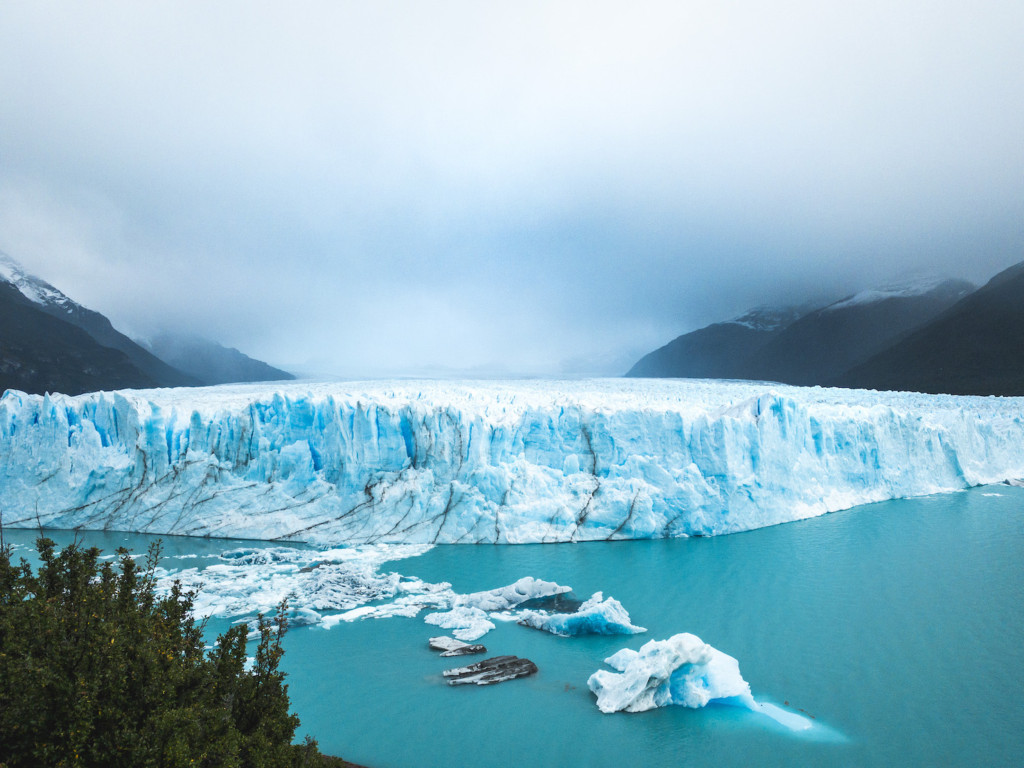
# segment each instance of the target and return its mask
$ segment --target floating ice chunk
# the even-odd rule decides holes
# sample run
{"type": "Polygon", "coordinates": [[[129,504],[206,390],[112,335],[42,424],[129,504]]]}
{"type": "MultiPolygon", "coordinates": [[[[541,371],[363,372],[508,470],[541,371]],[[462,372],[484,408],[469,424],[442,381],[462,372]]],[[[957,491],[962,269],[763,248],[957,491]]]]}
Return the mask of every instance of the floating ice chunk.
{"type": "Polygon", "coordinates": [[[453,638],[445,636],[431,637],[428,641],[429,647],[433,650],[441,651],[441,657],[453,657],[483,653],[487,650],[485,646],[477,644],[469,644],[453,638]]]}
{"type": "MultiPolygon", "coordinates": [[[[386,618],[399,617],[412,618],[418,615],[424,608],[431,607],[435,608],[448,606],[447,597],[433,592],[422,594],[410,595],[398,598],[391,602],[373,606],[365,605],[345,612],[324,617],[321,625],[325,628],[330,628],[341,622],[349,622],[361,619],[372,618],[386,618]]],[[[438,585],[425,585],[433,587],[438,585]]]]}
{"type": "Polygon", "coordinates": [[[506,623],[510,623],[518,621],[521,612],[509,611],[492,612],[488,614],[489,620],[506,623]]]}
{"type": "Polygon", "coordinates": [[[489,620],[485,612],[479,608],[466,606],[458,606],[446,612],[431,613],[423,618],[426,623],[446,629],[453,630],[454,637],[467,642],[471,642],[480,638],[496,626],[489,620]]]}
{"type": "Polygon", "coordinates": [[[305,554],[303,550],[281,547],[268,547],[266,548],[238,548],[222,552],[219,557],[223,560],[240,565],[263,565],[275,563],[292,562],[302,559],[305,554]]]}
{"type": "Polygon", "coordinates": [[[297,607],[289,610],[287,616],[289,626],[295,627],[302,626],[309,626],[319,624],[322,620],[321,614],[314,610],[306,607],[297,607]]]}
{"type": "Polygon", "coordinates": [[[573,636],[591,634],[611,635],[616,634],[632,634],[645,632],[646,629],[632,624],[628,613],[618,601],[611,597],[604,599],[602,592],[596,592],[591,598],[582,604],[575,613],[551,613],[543,611],[523,611],[518,619],[518,623],[562,636],[573,636]]]}
{"type": "Polygon", "coordinates": [[[679,704],[694,708],[704,707],[711,700],[731,699],[753,709],[754,702],[749,686],[740,675],[737,661],[688,633],[680,633],[665,641],[649,641],[638,651],[623,649],[604,661],[619,673],[600,670],[589,678],[588,685],[597,697],[597,703],[602,712],[609,713],[619,711],[638,712],[672,704],[679,704]]]}
{"type": "Polygon", "coordinates": [[[329,629],[342,622],[350,622],[369,617],[375,617],[379,616],[379,607],[366,606],[362,606],[342,613],[330,615],[323,617],[321,621],[321,628],[329,629]]]}
{"type": "MultiPolygon", "coordinates": [[[[449,584],[430,584],[417,579],[407,579],[396,573],[380,573],[380,566],[387,562],[417,555],[427,550],[428,546],[395,546],[376,545],[324,551],[281,547],[234,549],[221,554],[220,561],[203,569],[191,568],[180,570],[158,569],[158,588],[166,592],[174,581],[179,581],[185,589],[197,590],[193,609],[197,617],[251,617],[258,613],[271,613],[284,599],[288,600],[291,611],[290,619],[296,624],[322,623],[319,611],[332,610],[351,611],[372,602],[398,597],[388,608],[387,615],[415,615],[425,606],[448,605],[449,584]]],[[[385,606],[373,609],[379,615],[385,615],[385,606]]],[[[328,625],[347,620],[330,617],[328,625]]]]}
{"type": "Polygon", "coordinates": [[[498,656],[464,667],[454,668],[446,670],[441,674],[448,679],[448,684],[453,686],[466,684],[489,685],[535,674],[539,670],[532,661],[514,656],[498,656]]]}
{"type": "Polygon", "coordinates": [[[510,585],[492,590],[456,596],[454,606],[470,606],[478,608],[484,611],[503,611],[514,607],[528,600],[542,597],[546,597],[571,591],[571,587],[559,585],[553,582],[542,581],[531,577],[524,577],[510,585]]]}
{"type": "Polygon", "coordinates": [[[571,587],[564,586],[530,577],[524,577],[510,585],[490,590],[467,594],[451,594],[449,611],[428,614],[424,619],[427,623],[452,630],[455,637],[465,641],[472,641],[481,637],[496,626],[488,619],[488,612],[495,613],[498,620],[509,620],[503,613],[528,600],[540,597],[546,597],[571,591],[571,587]]]}
{"type": "Polygon", "coordinates": [[[693,708],[701,708],[712,702],[738,706],[766,715],[794,731],[810,728],[810,720],[770,704],[759,704],[752,696],[749,685],[741,676],[737,660],[705,643],[699,638],[689,633],[680,633],[666,640],[648,642],[637,651],[624,648],[604,661],[618,673],[598,670],[588,680],[589,689],[596,695],[599,709],[606,713],[621,711],[640,712],[668,705],[681,705],[693,708]]]}

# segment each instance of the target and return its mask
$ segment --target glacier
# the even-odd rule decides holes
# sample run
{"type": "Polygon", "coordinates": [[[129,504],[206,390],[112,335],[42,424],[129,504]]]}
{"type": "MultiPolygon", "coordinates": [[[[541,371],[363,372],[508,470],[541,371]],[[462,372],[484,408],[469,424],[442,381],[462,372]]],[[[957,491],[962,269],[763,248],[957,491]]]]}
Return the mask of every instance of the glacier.
{"type": "Polygon", "coordinates": [[[799,387],[747,382],[611,379],[607,380],[484,382],[392,381],[248,385],[35,396],[9,390],[0,401],[0,512],[4,526],[96,529],[302,542],[319,545],[564,542],[726,534],[814,516],[868,502],[948,491],[1024,477],[1024,399],[938,396],[799,387]]]}
{"type": "Polygon", "coordinates": [[[622,711],[639,712],[670,705],[702,708],[713,702],[741,707],[767,716],[793,730],[800,731],[812,727],[809,719],[771,704],[756,702],[749,685],[741,676],[737,660],[706,643],[693,634],[680,633],[666,640],[651,640],[638,650],[622,649],[604,661],[618,672],[599,670],[588,679],[588,687],[596,696],[598,708],[605,714],[622,711]]]}

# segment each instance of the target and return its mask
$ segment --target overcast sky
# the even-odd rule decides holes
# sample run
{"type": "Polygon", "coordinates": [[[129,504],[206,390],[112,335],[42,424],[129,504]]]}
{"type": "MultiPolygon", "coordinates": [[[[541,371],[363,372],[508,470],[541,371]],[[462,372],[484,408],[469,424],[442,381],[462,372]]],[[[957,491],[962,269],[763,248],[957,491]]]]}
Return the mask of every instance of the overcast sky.
{"type": "Polygon", "coordinates": [[[431,365],[463,369],[501,364],[514,373],[558,373],[566,360],[614,361],[645,352],[684,332],[759,304],[835,295],[924,273],[983,280],[1024,256],[1024,2],[975,0],[575,2],[45,2],[0,3],[0,249],[134,336],[166,329],[198,332],[279,365],[350,375],[414,372],[431,365]]]}

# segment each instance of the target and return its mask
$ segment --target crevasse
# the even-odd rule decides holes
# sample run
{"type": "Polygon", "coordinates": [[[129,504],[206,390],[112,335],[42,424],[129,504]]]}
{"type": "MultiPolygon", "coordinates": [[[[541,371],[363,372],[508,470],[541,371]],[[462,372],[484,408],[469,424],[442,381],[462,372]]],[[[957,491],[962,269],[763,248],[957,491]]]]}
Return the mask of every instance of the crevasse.
{"type": "Polygon", "coordinates": [[[583,381],[299,383],[97,393],[73,397],[7,393],[0,402],[0,510],[4,525],[123,530],[174,534],[299,540],[328,544],[383,542],[423,543],[554,542],[724,534],[818,515],[866,502],[933,493],[1024,476],[1024,400],[864,392],[736,382],[644,380],[583,381]]]}

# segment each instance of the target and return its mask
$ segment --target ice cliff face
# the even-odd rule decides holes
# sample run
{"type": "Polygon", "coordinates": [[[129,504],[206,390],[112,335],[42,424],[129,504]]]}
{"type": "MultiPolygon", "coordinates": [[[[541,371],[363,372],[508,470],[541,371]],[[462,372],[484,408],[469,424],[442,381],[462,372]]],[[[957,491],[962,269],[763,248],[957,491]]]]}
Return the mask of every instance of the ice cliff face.
{"type": "Polygon", "coordinates": [[[81,527],[192,535],[301,540],[323,543],[546,542],[724,534],[817,515],[865,502],[944,491],[1024,476],[1024,399],[927,396],[706,381],[599,380],[579,382],[395,382],[232,386],[37,397],[9,391],[0,402],[0,509],[5,526],[81,527]]]}

